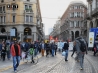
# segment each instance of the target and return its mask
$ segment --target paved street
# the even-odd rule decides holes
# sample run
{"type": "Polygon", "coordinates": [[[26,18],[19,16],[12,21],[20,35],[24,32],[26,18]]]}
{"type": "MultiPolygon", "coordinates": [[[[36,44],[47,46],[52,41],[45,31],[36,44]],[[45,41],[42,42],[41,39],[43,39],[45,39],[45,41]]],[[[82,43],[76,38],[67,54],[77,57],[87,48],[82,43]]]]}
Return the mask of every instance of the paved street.
{"type": "MultiPolygon", "coordinates": [[[[64,57],[60,56],[62,55],[58,53],[57,56],[53,57],[49,56],[49,58],[43,57],[42,58],[40,54],[39,56],[39,60],[38,64],[35,65],[30,63],[25,64],[27,63],[23,63],[23,61],[21,61],[21,64],[18,69],[19,70],[18,73],[98,73],[98,62],[97,64],[98,60],[98,56],[94,57],[92,52],[89,52],[88,55],[85,56],[84,66],[84,70],[80,70],[80,67],[79,62],[77,62],[74,60],[75,54],[73,58],[71,56],[70,58],[71,51],[69,54],[68,62],[66,62],[64,61],[64,57]]],[[[10,64],[5,65],[2,61],[1,63],[0,61],[0,64],[2,63],[2,65],[0,65],[0,68],[1,70],[1,68],[5,67],[6,69],[2,71],[0,70],[0,72],[1,73],[13,73],[13,69],[10,67],[12,64],[11,62],[7,62],[7,61],[5,62],[10,64]],[[6,67],[7,65],[11,68],[9,69],[6,68],[6,67]]]]}

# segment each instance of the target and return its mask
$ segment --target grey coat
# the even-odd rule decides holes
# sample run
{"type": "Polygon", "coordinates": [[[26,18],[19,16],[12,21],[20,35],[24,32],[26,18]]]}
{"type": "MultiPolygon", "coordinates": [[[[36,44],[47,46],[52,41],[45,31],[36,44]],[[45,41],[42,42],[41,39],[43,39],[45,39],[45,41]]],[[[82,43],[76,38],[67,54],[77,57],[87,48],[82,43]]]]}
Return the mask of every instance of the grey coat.
{"type": "MultiPolygon", "coordinates": [[[[76,46],[77,54],[81,53],[80,47],[81,43],[77,40],[75,40],[76,42],[76,46]]],[[[86,53],[87,51],[87,45],[84,39],[79,39],[82,41],[83,41],[86,46],[86,53]]]]}

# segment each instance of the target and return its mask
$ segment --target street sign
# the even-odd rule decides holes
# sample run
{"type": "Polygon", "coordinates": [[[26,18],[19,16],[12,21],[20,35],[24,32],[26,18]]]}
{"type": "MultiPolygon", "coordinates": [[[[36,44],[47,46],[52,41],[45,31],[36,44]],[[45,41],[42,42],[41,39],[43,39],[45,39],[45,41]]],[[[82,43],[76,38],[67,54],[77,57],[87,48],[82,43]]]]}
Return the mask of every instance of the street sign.
{"type": "Polygon", "coordinates": [[[15,29],[10,29],[10,36],[15,36],[15,29]]]}

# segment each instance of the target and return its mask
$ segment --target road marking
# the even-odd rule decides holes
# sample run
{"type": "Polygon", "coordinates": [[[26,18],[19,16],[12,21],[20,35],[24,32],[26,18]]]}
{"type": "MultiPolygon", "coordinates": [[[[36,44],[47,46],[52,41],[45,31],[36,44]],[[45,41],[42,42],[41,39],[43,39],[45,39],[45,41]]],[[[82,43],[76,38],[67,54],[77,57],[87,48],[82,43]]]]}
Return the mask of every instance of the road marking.
{"type": "MultiPolygon", "coordinates": [[[[0,72],[2,72],[9,69],[13,68],[13,66],[7,66],[9,67],[2,68],[1,67],[0,72]]],[[[20,62],[20,65],[22,65],[26,62],[20,62]]],[[[41,56],[37,57],[39,58],[43,57],[41,56]]]]}
{"type": "MultiPolygon", "coordinates": [[[[1,67],[0,72],[2,72],[6,70],[10,69],[14,66],[7,66],[9,67],[2,68],[1,67]]],[[[24,64],[26,62],[21,62],[20,65],[24,64]]]]}

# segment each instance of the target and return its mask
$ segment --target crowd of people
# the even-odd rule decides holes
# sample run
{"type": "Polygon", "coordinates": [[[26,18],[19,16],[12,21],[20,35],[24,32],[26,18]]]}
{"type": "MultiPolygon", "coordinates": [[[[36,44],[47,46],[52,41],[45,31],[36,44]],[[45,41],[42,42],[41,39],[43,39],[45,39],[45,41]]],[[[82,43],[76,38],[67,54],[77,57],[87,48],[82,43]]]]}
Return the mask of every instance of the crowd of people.
{"type": "MultiPolygon", "coordinates": [[[[4,42],[0,43],[0,50],[1,58],[4,62],[7,56],[8,61],[9,60],[10,60],[12,56],[13,62],[14,73],[15,72],[17,72],[17,67],[19,66],[20,60],[20,59],[24,58],[22,56],[23,52],[28,52],[29,50],[31,55],[33,50],[35,57],[37,54],[41,53],[42,57],[44,56],[48,57],[50,54],[53,58],[57,53],[56,54],[57,50],[62,53],[63,52],[65,52],[65,61],[68,61],[68,55],[69,47],[69,43],[66,39],[66,41],[50,42],[48,40],[46,44],[44,41],[38,42],[37,41],[33,42],[33,41],[29,43],[30,42],[18,42],[16,41],[12,42],[8,42],[2,41],[4,42]],[[46,52],[46,56],[45,54],[46,52]]],[[[78,38],[73,41],[74,43],[73,52],[71,56],[72,58],[75,52],[76,54],[75,60],[80,62],[80,64],[81,68],[79,69],[83,70],[84,55],[87,54],[87,45],[84,39],[82,38],[78,38]]],[[[34,64],[33,55],[32,58],[31,63],[33,62],[34,64]]],[[[26,56],[26,54],[24,57],[25,60],[26,56]]]]}

